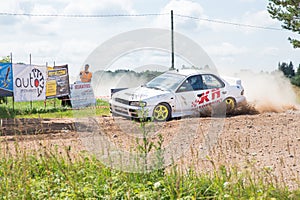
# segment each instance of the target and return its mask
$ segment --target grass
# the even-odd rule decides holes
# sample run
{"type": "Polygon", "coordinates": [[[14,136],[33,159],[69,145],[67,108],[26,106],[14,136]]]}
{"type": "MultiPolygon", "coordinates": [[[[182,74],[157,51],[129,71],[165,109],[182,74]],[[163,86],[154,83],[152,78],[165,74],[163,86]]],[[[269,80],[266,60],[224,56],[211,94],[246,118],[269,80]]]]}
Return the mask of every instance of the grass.
{"type": "Polygon", "coordinates": [[[46,150],[30,154],[19,152],[14,156],[2,154],[0,160],[0,195],[1,199],[300,199],[300,190],[290,191],[285,188],[276,187],[270,183],[264,183],[262,179],[253,180],[248,172],[240,173],[233,168],[228,170],[222,167],[214,172],[213,175],[201,174],[191,169],[184,172],[175,167],[171,169],[169,173],[162,174],[155,171],[150,173],[129,173],[117,171],[106,167],[100,163],[97,159],[90,157],[83,153],[75,158],[70,158],[70,149],[65,149],[66,156],[63,156],[57,152],[50,152],[46,150]]]}
{"type": "Polygon", "coordinates": [[[73,115],[79,116],[83,115],[84,116],[87,111],[92,109],[92,113],[90,110],[88,113],[91,114],[91,112],[94,116],[109,115],[109,104],[106,100],[97,99],[96,106],[95,108],[89,108],[78,110],[73,110],[68,107],[61,107],[61,101],[57,99],[50,99],[45,101],[23,102],[15,102],[13,106],[12,97],[7,97],[7,103],[0,104],[0,118],[71,118],[75,116],[73,115]]]}

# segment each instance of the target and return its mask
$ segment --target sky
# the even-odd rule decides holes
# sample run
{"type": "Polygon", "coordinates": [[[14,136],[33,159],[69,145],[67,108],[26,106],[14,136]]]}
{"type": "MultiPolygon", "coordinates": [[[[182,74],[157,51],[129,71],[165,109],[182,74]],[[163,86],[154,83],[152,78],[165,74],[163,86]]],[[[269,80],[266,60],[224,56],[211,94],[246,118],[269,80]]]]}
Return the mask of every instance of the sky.
{"type": "MultiPolygon", "coordinates": [[[[43,15],[114,15],[122,14],[129,15],[136,15],[153,13],[162,15],[118,17],[86,17],[82,18],[76,17],[46,17],[15,15],[0,15],[0,28],[1,32],[0,43],[0,56],[3,57],[12,53],[14,63],[20,62],[29,63],[29,57],[31,53],[31,63],[39,65],[68,64],[71,76],[77,76],[91,53],[102,44],[119,35],[134,30],[148,28],[170,30],[170,10],[174,11],[174,31],[186,36],[199,45],[208,55],[214,63],[217,69],[223,72],[233,72],[248,69],[256,72],[263,71],[271,71],[276,70],[279,62],[293,62],[297,67],[300,63],[300,49],[294,49],[287,39],[289,37],[299,38],[299,36],[289,31],[283,30],[273,30],[240,26],[214,22],[200,19],[209,19],[215,21],[219,21],[263,27],[270,27],[280,29],[281,23],[276,20],[271,19],[267,11],[268,0],[230,0],[226,1],[214,0],[105,0],[87,0],[83,1],[77,0],[6,0],[0,2],[0,13],[9,13],[43,15]],[[178,15],[189,16],[193,18],[182,17],[178,15]]],[[[170,57],[168,53],[153,51],[141,50],[118,57],[110,63],[115,66],[144,65],[152,64],[163,65],[170,65],[170,57]],[[163,59],[156,59],[158,53],[163,59]]],[[[175,66],[180,67],[183,63],[176,55],[175,66]]],[[[102,66],[91,66],[90,71],[98,71],[102,66]]]]}

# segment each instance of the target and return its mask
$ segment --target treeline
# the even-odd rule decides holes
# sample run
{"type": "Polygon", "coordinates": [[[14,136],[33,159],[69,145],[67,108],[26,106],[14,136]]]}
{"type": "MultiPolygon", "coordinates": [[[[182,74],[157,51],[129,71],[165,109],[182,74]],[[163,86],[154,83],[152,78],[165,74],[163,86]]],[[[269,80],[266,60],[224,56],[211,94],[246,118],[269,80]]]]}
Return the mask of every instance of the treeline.
{"type": "Polygon", "coordinates": [[[284,75],[290,79],[292,84],[297,86],[300,87],[300,63],[299,65],[296,71],[295,72],[294,66],[292,62],[291,60],[289,64],[284,62],[278,64],[278,69],[283,72],[284,75]]]}
{"type": "Polygon", "coordinates": [[[95,71],[95,76],[103,76],[104,74],[109,75],[113,77],[119,76],[123,74],[127,74],[125,75],[138,78],[141,78],[147,81],[149,81],[155,77],[163,73],[164,72],[155,71],[145,70],[147,71],[137,72],[132,70],[124,69],[117,69],[119,70],[111,71],[104,71],[100,70],[96,72],[95,71]]]}

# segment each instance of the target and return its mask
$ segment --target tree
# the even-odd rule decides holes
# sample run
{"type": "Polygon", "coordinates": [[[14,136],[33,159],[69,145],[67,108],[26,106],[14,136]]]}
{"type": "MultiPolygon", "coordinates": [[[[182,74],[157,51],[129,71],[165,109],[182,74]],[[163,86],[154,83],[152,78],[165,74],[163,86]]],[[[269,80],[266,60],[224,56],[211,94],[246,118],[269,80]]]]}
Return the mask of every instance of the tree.
{"type": "Polygon", "coordinates": [[[288,66],[288,74],[290,77],[294,77],[295,75],[294,67],[292,63],[292,62],[291,60],[288,66]]]}
{"type": "MultiPolygon", "coordinates": [[[[282,27],[285,29],[290,30],[296,33],[300,34],[300,4],[299,0],[269,0],[268,9],[268,11],[273,19],[276,19],[283,22],[283,23],[282,27]]],[[[292,44],[294,48],[300,48],[300,40],[293,38],[288,37],[288,39],[292,44]]]]}
{"type": "Polygon", "coordinates": [[[294,69],[293,64],[290,60],[290,63],[288,64],[284,62],[278,65],[278,69],[283,72],[285,76],[290,78],[295,76],[295,72],[294,69]]]}
{"type": "Polygon", "coordinates": [[[300,76],[296,76],[292,78],[291,81],[292,84],[297,86],[300,87],[300,76]]]}
{"type": "Polygon", "coordinates": [[[300,63],[297,69],[296,76],[299,76],[300,78],[300,63]]]}

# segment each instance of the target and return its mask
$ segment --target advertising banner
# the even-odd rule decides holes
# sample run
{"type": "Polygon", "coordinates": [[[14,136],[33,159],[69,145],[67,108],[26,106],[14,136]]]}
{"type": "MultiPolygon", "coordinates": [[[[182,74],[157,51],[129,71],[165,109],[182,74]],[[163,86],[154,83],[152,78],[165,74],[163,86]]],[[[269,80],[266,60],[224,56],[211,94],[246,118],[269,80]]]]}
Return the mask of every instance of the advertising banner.
{"type": "Polygon", "coordinates": [[[71,103],[73,108],[80,108],[90,106],[95,106],[96,102],[96,101],[92,87],[90,83],[83,83],[79,82],[81,83],[72,84],[70,85],[71,97],[71,103]]]}
{"type": "Polygon", "coordinates": [[[66,65],[62,66],[56,66],[52,69],[48,69],[47,75],[48,75],[46,87],[46,98],[53,98],[67,96],[70,94],[69,80],[68,67],[69,66],[66,65]]]}
{"type": "Polygon", "coordinates": [[[12,96],[13,94],[13,75],[12,64],[10,63],[0,63],[0,96],[12,96]]]}
{"type": "Polygon", "coordinates": [[[46,91],[47,70],[46,66],[37,66],[21,64],[13,64],[13,78],[14,82],[13,86],[14,94],[14,99],[16,102],[27,101],[32,101],[45,100],[46,94],[45,89],[46,91]]]}

